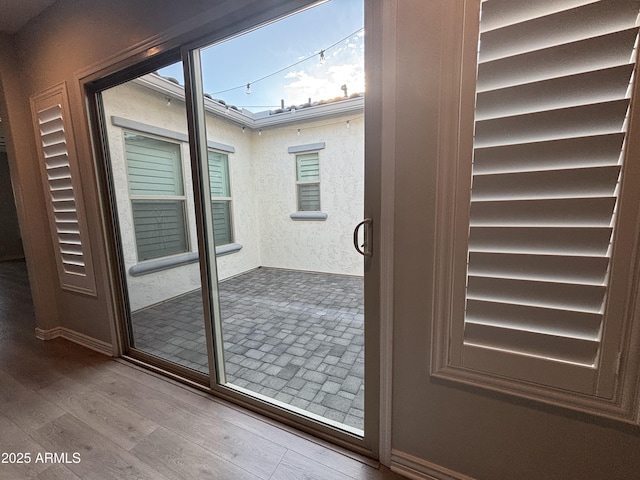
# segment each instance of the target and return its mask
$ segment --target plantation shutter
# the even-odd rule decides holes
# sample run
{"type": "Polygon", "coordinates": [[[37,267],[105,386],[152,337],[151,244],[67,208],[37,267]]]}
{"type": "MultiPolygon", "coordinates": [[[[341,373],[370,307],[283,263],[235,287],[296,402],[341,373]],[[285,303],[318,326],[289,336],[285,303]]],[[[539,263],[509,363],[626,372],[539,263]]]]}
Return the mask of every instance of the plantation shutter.
{"type": "Polygon", "coordinates": [[[466,306],[462,355],[463,366],[493,374],[593,394],[602,355],[602,340],[607,321],[606,310],[614,229],[633,70],[640,0],[485,0],[482,5],[477,76],[474,155],[469,231],[466,306]]]}
{"type": "Polygon", "coordinates": [[[298,211],[320,211],[319,157],[317,153],[311,153],[309,154],[296,155],[296,161],[298,188],[298,211]]]}
{"type": "Polygon", "coordinates": [[[223,245],[232,243],[231,217],[230,202],[231,197],[228,164],[228,155],[209,150],[208,154],[210,186],[212,201],[214,240],[216,245],[223,245]]]}
{"type": "Polygon", "coordinates": [[[132,198],[132,211],[138,259],[142,261],[181,253],[189,251],[185,213],[185,204],[180,149],[178,144],[131,133],[124,133],[130,193],[132,198]]]}
{"type": "Polygon", "coordinates": [[[95,284],[84,210],[81,201],[78,167],[69,114],[66,86],[62,84],[32,98],[31,105],[46,201],[60,282],[62,288],[78,292],[95,295],[95,284]]]}

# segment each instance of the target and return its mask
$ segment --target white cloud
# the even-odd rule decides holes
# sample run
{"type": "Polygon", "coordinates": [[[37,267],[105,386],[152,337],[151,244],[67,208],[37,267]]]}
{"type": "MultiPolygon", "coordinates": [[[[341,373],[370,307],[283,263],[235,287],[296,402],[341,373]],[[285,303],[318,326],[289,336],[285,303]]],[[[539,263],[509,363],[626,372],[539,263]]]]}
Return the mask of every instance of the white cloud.
{"type": "Polygon", "coordinates": [[[313,73],[301,70],[288,72],[284,77],[293,80],[285,85],[285,90],[288,94],[284,101],[287,105],[304,103],[310,98],[314,101],[330,99],[344,95],[341,85],[347,85],[349,95],[353,93],[359,93],[364,91],[364,70],[361,63],[350,63],[352,64],[333,65],[326,69],[322,69],[313,73]]]}

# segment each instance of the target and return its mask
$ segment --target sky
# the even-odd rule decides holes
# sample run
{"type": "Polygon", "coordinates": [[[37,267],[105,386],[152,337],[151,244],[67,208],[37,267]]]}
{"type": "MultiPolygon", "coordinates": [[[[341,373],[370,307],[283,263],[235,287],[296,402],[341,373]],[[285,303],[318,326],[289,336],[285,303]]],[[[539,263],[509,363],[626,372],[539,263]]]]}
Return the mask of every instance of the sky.
{"type": "MultiPolygon", "coordinates": [[[[254,112],[279,108],[283,99],[285,106],[304,104],[310,99],[316,101],[330,99],[345,95],[340,86],[346,85],[348,94],[364,92],[364,37],[363,0],[330,0],[325,3],[257,29],[206,48],[201,51],[204,91],[213,97],[254,112]],[[246,93],[246,83],[251,83],[250,94],[246,93]],[[322,64],[319,52],[323,50],[325,59],[322,64]]],[[[181,63],[159,70],[161,75],[177,78],[184,85],[181,63]]]]}

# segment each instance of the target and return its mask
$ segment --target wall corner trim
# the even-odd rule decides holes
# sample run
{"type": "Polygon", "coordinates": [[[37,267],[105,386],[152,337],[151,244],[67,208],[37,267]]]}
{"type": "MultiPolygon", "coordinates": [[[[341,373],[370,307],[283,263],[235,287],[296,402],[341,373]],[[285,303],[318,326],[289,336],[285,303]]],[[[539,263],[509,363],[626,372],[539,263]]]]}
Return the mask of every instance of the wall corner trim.
{"type": "Polygon", "coordinates": [[[468,476],[406,453],[394,449],[391,453],[391,470],[414,480],[476,480],[472,477],[468,476]]]}
{"type": "Polygon", "coordinates": [[[35,334],[37,339],[45,341],[60,337],[105,355],[110,356],[114,356],[114,349],[111,344],[64,327],[56,327],[52,329],[46,330],[38,328],[35,329],[35,334]]]}

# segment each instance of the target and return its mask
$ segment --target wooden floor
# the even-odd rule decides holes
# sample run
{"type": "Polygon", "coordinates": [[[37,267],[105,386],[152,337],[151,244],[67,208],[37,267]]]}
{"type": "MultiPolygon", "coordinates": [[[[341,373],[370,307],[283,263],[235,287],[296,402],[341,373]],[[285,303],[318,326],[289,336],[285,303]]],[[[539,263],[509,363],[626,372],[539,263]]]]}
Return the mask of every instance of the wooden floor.
{"type": "Polygon", "coordinates": [[[1,262],[0,267],[0,456],[0,479],[190,479],[274,479],[319,479],[400,479],[384,467],[376,468],[308,436],[277,425],[227,403],[60,339],[44,342],[35,339],[35,322],[24,262],[1,262]]]}

